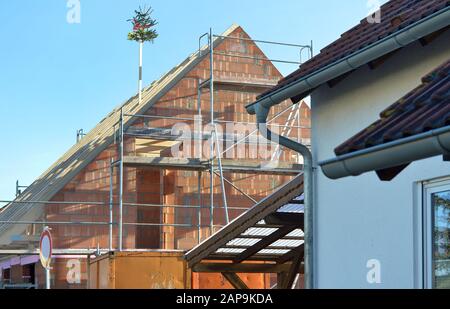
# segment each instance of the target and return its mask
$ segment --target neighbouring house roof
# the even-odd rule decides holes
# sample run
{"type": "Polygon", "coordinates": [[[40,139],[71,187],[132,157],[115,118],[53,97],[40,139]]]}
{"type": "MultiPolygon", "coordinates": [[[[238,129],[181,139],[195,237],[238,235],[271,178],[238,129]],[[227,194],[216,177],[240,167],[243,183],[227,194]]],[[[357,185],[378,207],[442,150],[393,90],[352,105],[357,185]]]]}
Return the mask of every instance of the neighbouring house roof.
{"type": "Polygon", "coordinates": [[[281,264],[303,257],[303,226],[304,222],[303,187],[303,174],[300,174],[277,191],[265,198],[193,249],[184,255],[191,268],[203,261],[212,261],[240,263],[248,261],[259,261],[274,262],[281,264]]]}
{"type": "MultiPolygon", "coordinates": [[[[48,201],[85,167],[113,142],[114,134],[114,125],[119,121],[121,108],[124,114],[141,114],[147,110],[161,98],[193,68],[208,54],[205,46],[199,51],[194,53],[159,79],[143,90],[142,101],[140,105],[137,94],[116,108],[109,114],[79,142],[72,147],[21,194],[15,201],[48,201]]],[[[0,213],[0,221],[29,220],[36,220],[42,212],[38,204],[13,203],[4,206],[0,213]]],[[[9,236],[23,232],[25,226],[6,224],[0,224],[0,246],[10,242],[9,236]]],[[[224,32],[222,36],[228,36],[240,26],[234,24],[224,32]]],[[[131,125],[133,119],[126,117],[124,121],[125,130],[131,125]]],[[[215,47],[222,42],[223,38],[216,38],[213,43],[215,47]]]]}
{"type": "MultiPolygon", "coordinates": [[[[412,24],[418,22],[435,13],[450,6],[450,0],[391,0],[381,7],[381,23],[369,23],[365,17],[359,24],[342,34],[340,38],[321,50],[320,53],[308,61],[301,65],[299,69],[279,81],[278,85],[272,89],[260,95],[259,98],[264,97],[309,75],[353,54],[357,53],[361,50],[374,44],[412,24]]],[[[293,99],[296,102],[302,98],[293,99]]]]}
{"type": "Polygon", "coordinates": [[[423,83],[380,113],[380,119],[346,141],[335,149],[336,155],[342,155],[374,146],[393,141],[450,125],[450,59],[421,79],[423,83]]]}
{"type": "Polygon", "coordinates": [[[444,159],[448,160],[450,146],[450,58],[423,78],[420,85],[380,113],[380,119],[343,143],[335,149],[336,158],[319,162],[325,175],[330,178],[335,179],[352,175],[356,176],[369,171],[375,171],[381,180],[390,181],[405,169],[411,162],[444,154],[444,159]]]}

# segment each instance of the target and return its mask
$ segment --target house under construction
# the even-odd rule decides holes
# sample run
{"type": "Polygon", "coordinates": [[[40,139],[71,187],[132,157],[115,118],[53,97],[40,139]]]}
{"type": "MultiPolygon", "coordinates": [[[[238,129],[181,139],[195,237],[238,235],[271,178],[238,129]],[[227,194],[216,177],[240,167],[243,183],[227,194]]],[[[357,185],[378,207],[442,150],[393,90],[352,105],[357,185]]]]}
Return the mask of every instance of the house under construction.
{"type": "MultiPolygon", "coordinates": [[[[51,275],[51,286],[56,288],[139,287],[228,288],[232,286],[218,272],[191,273],[182,257],[183,253],[191,249],[287,183],[295,181],[302,170],[302,159],[298,154],[271,143],[259,136],[254,117],[245,112],[245,105],[256,100],[257,96],[275,86],[282,77],[271,59],[267,58],[257,44],[277,44],[312,54],[312,46],[306,46],[252,40],[240,26],[234,25],[219,36],[208,32],[199,38],[199,49],[180,64],[142,91],[142,100],[136,95],[116,108],[85,136],[80,134],[76,144],[15,199],[0,210],[0,271],[2,286],[43,287],[45,275],[36,255],[40,233],[46,225],[52,229],[54,253],[51,275]],[[68,260],[79,262],[81,277],[68,281],[68,260]],[[151,276],[141,282],[138,274],[148,272],[151,276]],[[119,282],[119,276],[129,277],[119,282]],[[127,264],[127,274],[122,273],[127,264]]],[[[309,145],[310,110],[306,103],[294,105],[289,100],[272,109],[269,123],[283,135],[309,145]]],[[[268,274],[249,274],[241,277],[252,288],[269,288],[273,283],[268,274]]],[[[288,195],[290,201],[301,194],[301,188],[295,185],[288,195]]],[[[302,228],[296,225],[291,231],[302,228]]]]}

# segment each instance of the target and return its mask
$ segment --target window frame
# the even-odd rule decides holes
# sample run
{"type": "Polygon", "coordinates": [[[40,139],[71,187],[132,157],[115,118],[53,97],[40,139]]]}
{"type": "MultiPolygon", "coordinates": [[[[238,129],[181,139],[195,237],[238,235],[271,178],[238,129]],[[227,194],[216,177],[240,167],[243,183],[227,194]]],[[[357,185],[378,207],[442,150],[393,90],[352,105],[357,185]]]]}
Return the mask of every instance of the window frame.
{"type": "Polygon", "coordinates": [[[434,211],[431,198],[433,194],[441,192],[450,191],[450,177],[429,182],[423,184],[422,205],[422,226],[423,234],[422,232],[423,252],[423,284],[424,288],[429,289],[435,288],[434,284],[435,280],[434,271],[434,262],[433,258],[434,250],[434,242],[433,238],[434,224],[434,211]]]}

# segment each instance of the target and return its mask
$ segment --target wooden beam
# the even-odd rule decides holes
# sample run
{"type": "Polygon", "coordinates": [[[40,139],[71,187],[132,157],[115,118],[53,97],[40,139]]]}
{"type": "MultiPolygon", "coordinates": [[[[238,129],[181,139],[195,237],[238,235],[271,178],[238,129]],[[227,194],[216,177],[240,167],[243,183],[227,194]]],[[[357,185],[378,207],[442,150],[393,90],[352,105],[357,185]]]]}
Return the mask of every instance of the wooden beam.
{"type": "Polygon", "coordinates": [[[382,65],[395,54],[399,51],[397,50],[394,51],[389,53],[374,60],[368,63],[368,65],[371,70],[375,70],[376,69],[382,65]]]}
{"type": "Polygon", "coordinates": [[[238,255],[234,260],[235,263],[239,263],[245,260],[254,255],[274,242],[279,239],[285,236],[297,228],[293,225],[290,226],[286,226],[281,228],[269,235],[265,237],[260,241],[255,244],[243,252],[238,255]]]}
{"type": "Polygon", "coordinates": [[[277,287],[275,288],[279,289],[283,289],[283,282],[285,282],[285,279],[287,275],[287,272],[282,272],[277,274],[277,287]]]}
{"type": "Polygon", "coordinates": [[[287,225],[292,226],[303,229],[304,223],[304,214],[302,213],[273,213],[264,219],[267,224],[272,225],[280,225],[285,226],[287,225]]]}
{"type": "Polygon", "coordinates": [[[282,289],[291,289],[296,277],[300,272],[303,260],[304,260],[303,253],[304,252],[298,252],[297,256],[293,261],[291,265],[290,270],[287,272],[285,277],[282,283],[282,289]]]}
{"type": "MultiPolygon", "coordinates": [[[[259,228],[276,229],[278,229],[284,227],[284,225],[282,224],[269,224],[265,223],[267,224],[256,224],[252,227],[259,228]]],[[[262,237],[263,238],[266,236],[262,237]]]]}
{"type": "Polygon", "coordinates": [[[420,39],[419,40],[422,46],[425,46],[431,43],[432,42],[444,33],[450,28],[450,26],[448,26],[444,28],[428,35],[420,39]]]}
{"type": "Polygon", "coordinates": [[[223,272],[222,274],[230,283],[235,289],[245,289],[243,290],[249,289],[248,287],[236,273],[223,272]]]}
{"type": "MultiPolygon", "coordinates": [[[[303,174],[300,174],[282,187],[275,193],[268,196],[259,202],[242,215],[229,224],[225,226],[217,233],[213,235],[192,250],[186,253],[184,257],[187,261],[190,267],[204,260],[220,260],[220,258],[228,260],[224,254],[215,252],[234,239],[239,237],[269,214],[273,213],[303,192],[303,174]]],[[[267,255],[262,256],[258,255],[251,258],[261,260],[267,257],[267,261],[271,261],[279,258],[267,255]]],[[[228,254],[228,256],[234,256],[229,259],[233,259],[237,256],[228,254]]]]}
{"type": "Polygon", "coordinates": [[[282,264],[287,263],[285,262],[291,261],[297,257],[297,256],[305,254],[304,253],[304,244],[302,244],[302,245],[296,248],[285,254],[279,258],[278,257],[277,263],[282,264]]]}
{"type": "Polygon", "coordinates": [[[353,70],[350,71],[339,76],[327,82],[327,85],[330,87],[328,88],[332,88],[339,84],[339,83],[345,79],[355,71],[353,70]]]}
{"type": "Polygon", "coordinates": [[[293,200],[288,203],[289,204],[300,205],[304,205],[304,200],[293,200]]]}
{"type": "Polygon", "coordinates": [[[260,264],[252,263],[241,264],[221,263],[201,263],[192,267],[192,272],[207,273],[221,273],[225,272],[230,273],[277,273],[282,272],[289,271],[291,265],[287,264],[266,264],[258,263],[260,264]]]}

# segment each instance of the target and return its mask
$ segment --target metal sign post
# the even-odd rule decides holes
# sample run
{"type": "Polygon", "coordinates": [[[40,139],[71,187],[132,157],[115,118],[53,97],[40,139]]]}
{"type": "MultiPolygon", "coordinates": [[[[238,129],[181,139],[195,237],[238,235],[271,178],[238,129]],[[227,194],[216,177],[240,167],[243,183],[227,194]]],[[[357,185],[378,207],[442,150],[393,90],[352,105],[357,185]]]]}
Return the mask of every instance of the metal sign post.
{"type": "Polygon", "coordinates": [[[46,289],[50,289],[50,268],[46,268],[46,289]]]}
{"type": "Polygon", "coordinates": [[[50,231],[50,228],[46,227],[45,227],[42,233],[40,238],[39,255],[42,266],[45,268],[46,274],[46,289],[50,289],[50,272],[51,268],[50,266],[52,254],[53,246],[52,239],[50,231]]]}

